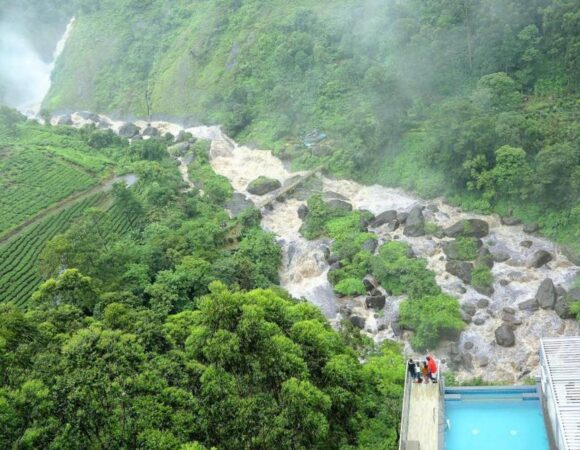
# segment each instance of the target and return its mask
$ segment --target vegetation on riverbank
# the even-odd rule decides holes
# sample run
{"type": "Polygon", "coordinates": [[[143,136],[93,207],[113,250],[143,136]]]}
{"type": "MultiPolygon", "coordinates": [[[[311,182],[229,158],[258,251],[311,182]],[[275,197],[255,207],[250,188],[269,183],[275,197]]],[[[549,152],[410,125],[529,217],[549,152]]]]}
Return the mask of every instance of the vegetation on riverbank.
{"type": "Polygon", "coordinates": [[[45,105],[51,110],[72,107],[112,113],[145,116],[151,114],[223,124],[227,132],[241,142],[255,142],[304,167],[324,164],[336,175],[413,189],[423,196],[446,195],[455,203],[472,210],[505,214],[510,211],[525,222],[538,222],[543,233],[578,250],[578,140],[578,54],[577,9],[573,0],[488,0],[457,4],[437,1],[396,3],[340,1],[330,4],[301,1],[188,2],[176,0],[169,9],[159,0],[143,5],[133,0],[104,0],[99,4],[79,2],[77,25],[56,71],[53,87],[45,105]],[[131,30],[121,34],[112,32],[119,29],[131,30]]]}
{"type": "MultiPolygon", "coordinates": [[[[301,232],[308,238],[328,237],[333,240],[327,258],[335,262],[327,275],[337,294],[351,296],[363,295],[367,292],[362,279],[370,273],[389,295],[405,295],[409,298],[402,302],[400,308],[400,325],[415,332],[411,342],[414,349],[420,352],[432,347],[442,339],[457,336],[464,326],[457,299],[443,293],[435,280],[435,273],[428,269],[426,260],[416,257],[408,244],[398,241],[387,242],[380,247],[375,255],[373,254],[378,242],[375,235],[366,231],[370,213],[335,208],[316,194],[307,201],[308,210],[301,232]]],[[[478,267],[473,275],[478,287],[488,287],[493,280],[487,266],[478,267]]],[[[472,241],[459,238],[461,252],[469,256],[477,250],[472,241]]]]}
{"type": "MultiPolygon", "coordinates": [[[[51,231],[47,237],[32,228],[34,240],[33,258],[38,258],[44,282],[27,303],[18,298],[25,311],[8,301],[0,304],[0,447],[19,445],[35,448],[144,448],[155,449],[212,448],[236,449],[243,448],[396,448],[405,364],[398,344],[387,342],[378,348],[351,329],[334,331],[316,306],[293,299],[277,285],[281,252],[272,235],[259,228],[259,212],[251,209],[232,219],[223,209],[223,201],[232,187],[210,170],[205,142],[194,143],[192,173],[205,191],[187,190],[162,138],[120,146],[119,151],[139,178],[131,189],[117,183],[113,189],[110,207],[67,209],[38,227],[51,231]],[[63,216],[72,222],[59,234],[54,234],[63,216]],[[130,219],[128,228],[116,221],[115,216],[130,219]]],[[[15,246],[28,245],[25,235],[6,250],[15,255],[15,246]]],[[[89,141],[96,131],[85,130],[76,133],[89,141]]]]}

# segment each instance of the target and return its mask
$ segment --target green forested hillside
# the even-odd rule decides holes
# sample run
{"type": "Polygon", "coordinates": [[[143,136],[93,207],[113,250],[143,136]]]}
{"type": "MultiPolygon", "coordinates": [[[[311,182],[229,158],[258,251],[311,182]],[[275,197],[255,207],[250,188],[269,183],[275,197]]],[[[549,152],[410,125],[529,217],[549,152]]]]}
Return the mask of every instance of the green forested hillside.
{"type": "Polygon", "coordinates": [[[546,234],[570,244],[578,243],[578,92],[580,77],[580,15],[574,0],[366,1],[313,2],[186,0],[162,1],[106,0],[80,5],[77,24],[54,77],[54,84],[45,105],[48,109],[81,108],[124,115],[155,115],[222,124],[237,139],[270,147],[301,166],[325,163],[334,174],[415,189],[424,196],[443,194],[472,209],[506,211],[512,207],[523,220],[540,222],[546,234]],[[304,136],[315,128],[329,136],[318,145],[304,146],[304,136]]]}
{"type": "Polygon", "coordinates": [[[191,171],[195,182],[205,192],[184,190],[184,183],[167,149],[167,137],[130,143],[92,126],[79,130],[20,122],[12,124],[20,134],[42,132],[47,140],[66,136],[109,156],[139,178],[131,189],[116,183],[111,192],[89,197],[44,219],[0,248],[0,448],[93,449],[251,449],[255,448],[362,449],[396,449],[405,366],[399,345],[390,341],[377,348],[350,325],[335,331],[317,307],[294,299],[277,286],[281,252],[273,236],[259,228],[260,213],[252,208],[231,219],[222,206],[233,194],[228,181],[210,170],[207,141],[193,142],[191,171]]]}

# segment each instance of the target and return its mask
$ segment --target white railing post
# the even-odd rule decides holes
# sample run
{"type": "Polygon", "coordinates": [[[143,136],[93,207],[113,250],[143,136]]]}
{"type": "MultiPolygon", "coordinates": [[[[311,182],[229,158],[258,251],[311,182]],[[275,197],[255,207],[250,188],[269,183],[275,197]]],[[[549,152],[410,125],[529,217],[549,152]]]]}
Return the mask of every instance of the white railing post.
{"type": "Polygon", "coordinates": [[[409,382],[410,374],[408,371],[408,363],[406,360],[405,365],[405,374],[404,389],[402,409],[401,416],[400,435],[399,442],[399,450],[404,450],[403,444],[406,440],[408,431],[408,417],[409,413],[410,393],[412,382],[409,382]]]}

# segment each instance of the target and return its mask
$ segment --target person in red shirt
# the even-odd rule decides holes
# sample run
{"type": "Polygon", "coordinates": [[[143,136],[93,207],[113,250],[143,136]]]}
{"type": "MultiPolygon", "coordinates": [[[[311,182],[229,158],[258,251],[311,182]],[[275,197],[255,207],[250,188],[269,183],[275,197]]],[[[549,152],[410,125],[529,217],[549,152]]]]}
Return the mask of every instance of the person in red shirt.
{"type": "Polygon", "coordinates": [[[427,359],[427,365],[429,372],[429,377],[432,382],[435,383],[437,382],[437,378],[436,374],[438,369],[435,361],[433,357],[427,356],[426,361],[427,359]]]}

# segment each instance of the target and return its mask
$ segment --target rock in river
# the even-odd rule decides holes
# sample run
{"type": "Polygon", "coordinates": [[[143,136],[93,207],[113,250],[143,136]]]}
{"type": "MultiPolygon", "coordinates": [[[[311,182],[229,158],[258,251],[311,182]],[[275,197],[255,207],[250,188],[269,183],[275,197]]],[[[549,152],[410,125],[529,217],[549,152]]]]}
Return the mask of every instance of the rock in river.
{"type": "Polygon", "coordinates": [[[352,211],[353,208],[351,204],[343,200],[339,199],[331,199],[324,202],[331,208],[336,210],[340,210],[347,211],[347,212],[352,211]]]}
{"type": "Polygon", "coordinates": [[[505,347],[511,347],[515,345],[515,337],[514,333],[512,329],[509,325],[503,324],[495,330],[495,338],[498,345],[505,347]]]}
{"type": "Polygon", "coordinates": [[[132,123],[126,123],[122,125],[121,126],[118,132],[119,136],[127,138],[132,138],[137,135],[138,135],[140,131],[139,127],[132,123]]]}
{"type": "Polygon", "coordinates": [[[260,176],[254,180],[248,185],[247,190],[250,194],[261,196],[273,191],[281,187],[281,184],[279,180],[269,178],[264,176],[260,176]]]}
{"type": "Polygon", "coordinates": [[[538,301],[534,298],[534,299],[527,300],[518,304],[518,308],[521,310],[526,311],[536,311],[540,308],[539,307],[538,301]]]}
{"type": "Polygon", "coordinates": [[[372,296],[366,297],[365,303],[367,308],[371,308],[375,309],[380,310],[384,308],[386,303],[386,298],[383,294],[379,296],[372,296]]]}
{"type": "Polygon", "coordinates": [[[448,261],[446,264],[446,271],[462,280],[463,282],[468,284],[471,282],[471,278],[473,269],[473,264],[467,262],[459,261],[448,261]]]}
{"type": "Polygon", "coordinates": [[[540,285],[536,294],[535,299],[538,303],[541,308],[546,309],[553,309],[557,298],[556,290],[552,280],[550,278],[546,278],[540,285]]]}
{"type": "Polygon", "coordinates": [[[423,207],[418,205],[418,206],[413,207],[406,219],[405,224],[404,235],[410,237],[414,237],[423,236],[425,233],[424,226],[423,207]]]}
{"type": "Polygon", "coordinates": [[[389,210],[382,213],[375,217],[375,218],[370,224],[371,227],[375,227],[375,228],[391,222],[397,219],[397,211],[393,210],[389,210]]]}
{"type": "Polygon", "coordinates": [[[377,285],[378,285],[376,281],[373,276],[369,275],[368,275],[364,277],[362,281],[364,286],[367,291],[370,291],[376,289],[377,285]]]}
{"type": "Polygon", "coordinates": [[[521,224],[521,220],[517,218],[511,217],[501,217],[501,223],[504,225],[509,226],[513,226],[521,224]]]}
{"type": "Polygon", "coordinates": [[[539,250],[534,253],[534,254],[529,264],[529,266],[535,268],[539,268],[546,264],[553,259],[553,255],[547,251],[545,250],[539,250]]]}
{"type": "Polygon", "coordinates": [[[357,315],[352,315],[350,318],[350,322],[356,327],[360,329],[364,329],[366,321],[365,318],[357,315]]]}
{"type": "Polygon", "coordinates": [[[462,220],[458,222],[444,230],[445,235],[449,237],[457,237],[459,236],[480,238],[488,235],[489,231],[489,225],[486,221],[478,219],[469,219],[465,220],[462,220]]]}
{"type": "Polygon", "coordinates": [[[530,234],[539,231],[539,225],[536,223],[531,223],[523,226],[523,231],[526,233],[530,234]]]}

